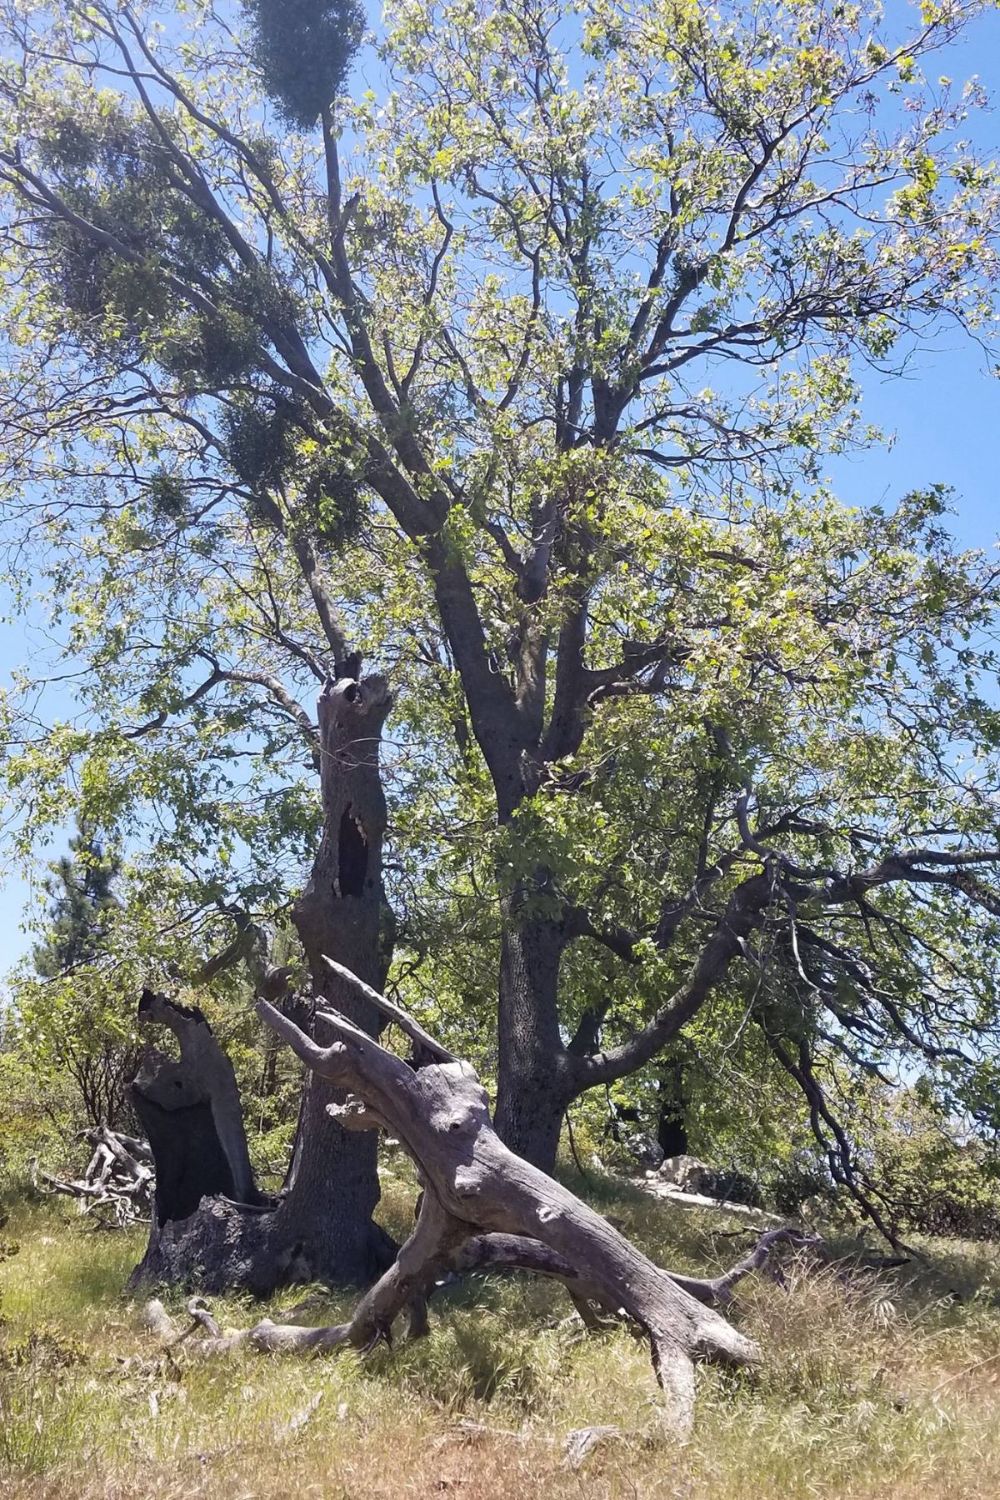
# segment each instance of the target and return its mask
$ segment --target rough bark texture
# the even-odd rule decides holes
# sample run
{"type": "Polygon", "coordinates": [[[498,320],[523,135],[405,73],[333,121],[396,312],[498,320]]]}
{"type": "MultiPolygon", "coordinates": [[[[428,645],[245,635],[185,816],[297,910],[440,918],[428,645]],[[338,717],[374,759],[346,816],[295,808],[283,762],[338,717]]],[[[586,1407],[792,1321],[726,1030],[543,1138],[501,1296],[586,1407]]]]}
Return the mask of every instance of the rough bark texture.
{"type": "Polygon", "coordinates": [[[555,1162],[563,1116],[574,1094],[558,1022],[558,984],[563,941],[558,925],[546,920],[517,920],[517,894],[503,915],[507,924],[502,940],[499,992],[498,1027],[499,1054],[496,1131],[511,1150],[544,1170],[551,1170],[555,1162]]]}
{"type": "Polygon", "coordinates": [[[241,1225],[266,1206],[253,1181],[234,1070],[202,1013],[146,990],[139,1003],[139,1017],[144,1024],[164,1025],[176,1035],[181,1053],[178,1061],[151,1050],[132,1088],[133,1102],[148,1135],[156,1171],[156,1185],[150,1234],[145,1254],[131,1277],[132,1286],[153,1282],[202,1283],[220,1290],[239,1255],[243,1255],[241,1225]]]}
{"type": "MultiPolygon", "coordinates": [[[[263,999],[259,1011],[315,1073],[351,1095],[334,1109],[346,1127],[361,1132],[389,1128],[416,1162],[425,1183],[414,1230],[394,1264],[360,1301],[349,1323],[332,1329],[282,1328],[266,1321],[244,1336],[258,1347],[270,1349],[330,1348],[346,1342],[360,1348],[390,1337],[393,1321],[409,1302],[426,1294],[444,1270],[472,1268],[477,1262],[519,1264],[532,1254],[550,1257],[546,1266],[532,1266],[571,1281],[578,1297],[628,1316],[645,1331],[673,1430],[685,1431],[692,1417],[694,1359],[706,1358],[741,1363],[755,1358],[752,1343],[628,1242],[609,1223],[561,1185],[508,1149],[492,1128],[486,1094],[472,1069],[437,1046],[434,1061],[415,1071],[335,1011],[323,1016],[337,1040],[320,1046],[263,999]]],[[[363,994],[365,988],[343,972],[340,978],[363,994]]],[[[388,1003],[369,992],[367,997],[382,1007],[388,1003]]]]}
{"type": "Polygon", "coordinates": [[[187,1219],[205,1195],[221,1194],[238,1202],[255,1204],[261,1201],[254,1184],[235,1072],[202,1013],[145,989],[138,1005],[139,1023],[162,1025],[174,1033],[179,1045],[179,1062],[151,1050],[132,1088],[132,1101],[147,1133],[156,1166],[155,1229],[170,1220],[187,1219]]]}
{"type": "MultiPolygon", "coordinates": [[[[378,1033],[379,1013],[345,986],[323,959],[327,954],[380,990],[392,955],[382,879],[382,852],[387,811],[379,771],[380,736],[392,701],[385,680],[374,676],[358,681],[346,677],[328,686],[319,701],[323,834],[309,883],[292,914],[309,966],[314,992],[320,1002],[327,1000],[365,1031],[378,1033]]],[[[346,1132],[327,1109],[341,1099],[328,1080],[311,1073],[306,1082],[297,1141],[281,1215],[320,1279],[346,1284],[365,1284],[383,1268],[395,1249],[370,1218],[379,1200],[375,1138],[346,1132]]],[[[317,1015],[313,1030],[319,1043],[331,1040],[321,1015],[317,1015]]]]}
{"type": "MultiPolygon", "coordinates": [[[[370,1218],[379,1198],[375,1139],[346,1132],[327,1109],[341,1098],[330,1079],[311,1073],[304,1091],[292,1163],[280,1202],[268,1210],[238,1174],[227,1178],[211,1140],[204,1102],[200,1117],[172,1114],[170,1126],[206,1146],[200,1164],[166,1176],[180,1176],[183,1193],[155,1223],[148,1252],[133,1276],[133,1286],[143,1282],[177,1283],[212,1291],[241,1287],[262,1295],[290,1281],[315,1280],[344,1285],[366,1285],[391,1262],[396,1246],[370,1218]]],[[[382,984],[391,949],[382,884],[382,846],[386,816],[379,769],[379,738],[392,700],[382,677],[342,677],[328,683],[318,702],[323,832],[309,883],[293,912],[319,1000],[328,999],[362,1028],[376,1032],[379,1016],[323,962],[325,952],[376,985],[382,984]]],[[[166,1135],[153,1118],[159,1097],[148,1104],[144,1121],[151,1134],[166,1135]]],[[[318,1042],[329,1040],[321,1013],[313,1026],[318,1042]]],[[[213,1094],[210,1112],[214,1120],[220,1114],[213,1094]]]]}

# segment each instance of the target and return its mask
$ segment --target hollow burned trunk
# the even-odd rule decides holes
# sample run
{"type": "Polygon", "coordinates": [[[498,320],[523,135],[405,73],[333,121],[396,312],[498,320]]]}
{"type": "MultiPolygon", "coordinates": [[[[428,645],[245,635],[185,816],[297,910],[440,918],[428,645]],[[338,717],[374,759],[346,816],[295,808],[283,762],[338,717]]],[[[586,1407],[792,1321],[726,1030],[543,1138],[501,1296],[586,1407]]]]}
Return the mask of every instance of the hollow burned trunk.
{"type": "MultiPolygon", "coordinates": [[[[395,1246],[371,1219],[379,1197],[375,1138],[345,1132],[327,1110],[340,1097],[329,1080],[309,1073],[305,1083],[292,1162],[280,1201],[266,1203],[253,1185],[235,1086],[226,1081],[227,1062],[200,1013],[179,1066],[161,1058],[137,1080],[136,1098],[155,1153],[158,1179],[164,1184],[145,1257],[132,1276],[133,1285],[148,1282],[180,1283],[210,1291],[242,1287],[261,1295],[290,1280],[319,1280],[348,1286],[368,1283],[391,1261],[395,1246]],[[184,1094],[185,1109],[163,1113],[173,1094],[184,1094]],[[190,1067],[197,1052],[203,1065],[195,1077],[190,1067]]],[[[382,848],[386,815],[379,768],[379,739],[392,698],[382,677],[330,681],[318,702],[323,831],[308,886],[292,911],[318,999],[328,999],[362,1029],[377,1033],[378,1013],[345,988],[323,960],[326,954],[380,988],[392,946],[382,885],[382,848]]],[[[314,1021],[317,1042],[328,1041],[321,1016],[314,1021]]],[[[172,1024],[169,1014],[148,1016],[172,1024]]]]}
{"type": "Polygon", "coordinates": [[[235,1072],[200,1010],[179,1004],[145,989],[138,1005],[140,1023],[163,1025],[177,1037],[180,1053],[179,1062],[155,1052],[148,1056],[132,1090],[133,1103],[145,1129],[157,1168],[154,1207],[154,1233],[168,1222],[190,1218],[205,1196],[223,1195],[236,1202],[254,1206],[262,1202],[251,1169],[235,1072]]]}
{"type": "MultiPolygon", "coordinates": [[[[378,1013],[344,985],[324,960],[329,955],[376,989],[382,988],[392,952],[390,914],[383,892],[381,859],[387,811],[378,767],[381,733],[391,700],[385,680],[374,676],[360,682],[341,678],[320,697],[319,716],[324,821],[321,842],[308,885],[292,914],[309,966],[315,996],[320,1003],[325,999],[362,1029],[375,1036],[380,1028],[378,1013]]],[[[360,1284],[373,1278],[395,1251],[370,1218],[379,1199],[375,1137],[348,1133],[327,1109],[342,1098],[326,1078],[307,1075],[296,1146],[282,1211],[290,1224],[297,1225],[311,1265],[322,1267],[322,1279],[360,1284]]],[[[321,1044],[332,1039],[321,1016],[314,1021],[314,1036],[321,1044]]]]}

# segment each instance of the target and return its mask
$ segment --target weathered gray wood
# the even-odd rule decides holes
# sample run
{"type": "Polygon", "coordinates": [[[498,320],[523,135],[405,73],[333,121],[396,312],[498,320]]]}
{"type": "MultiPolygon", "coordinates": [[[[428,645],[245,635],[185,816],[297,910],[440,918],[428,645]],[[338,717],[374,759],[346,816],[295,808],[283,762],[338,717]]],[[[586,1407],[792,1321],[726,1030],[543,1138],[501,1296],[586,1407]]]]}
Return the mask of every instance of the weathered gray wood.
{"type": "MultiPolygon", "coordinates": [[[[351,1122],[327,1106],[344,1104],[342,1093],[325,1077],[311,1073],[304,1089],[292,1158],[280,1201],[265,1204],[240,1190],[240,1174],[207,1185],[194,1203],[185,1202],[186,1217],[168,1217],[159,1227],[131,1283],[192,1285],[208,1292],[242,1288],[261,1296],[284,1284],[307,1281],[366,1286],[391,1262],[397,1247],[371,1217],[379,1196],[375,1139],[341,1128],[351,1122]]],[[[318,1007],[309,1022],[319,1039],[330,1039],[325,1003],[360,1028],[377,1032],[380,1013],[356,987],[349,987],[323,960],[328,953],[370,984],[381,985],[392,948],[382,881],[382,847],[386,815],[379,770],[379,738],[392,700],[384,678],[343,675],[361,670],[356,658],[324,686],[317,705],[323,829],[309,881],[291,914],[304,948],[318,1007]]],[[[258,975],[259,991],[273,1001],[284,992],[291,971],[274,968],[258,975]]],[[[183,1081],[183,1069],[175,1071],[172,1082],[183,1081]]]]}
{"type": "Polygon", "coordinates": [[[413,1018],[398,1006],[352,974],[350,970],[324,954],[324,961],[332,972],[354,988],[387,1019],[393,1021],[414,1042],[438,1061],[456,1061],[454,1055],[434,1038],[413,1018]]]}
{"type": "MultiPolygon", "coordinates": [[[[214,1137],[211,1145],[220,1151],[223,1180],[204,1191],[221,1190],[237,1201],[252,1202],[257,1198],[244,1127],[241,1102],[233,1066],[201,1011],[178,1003],[148,989],[143,992],[138,1009],[140,1023],[164,1026],[176,1036],[180,1051],[179,1064],[160,1056],[145,1066],[133,1088],[134,1100],[148,1128],[148,1104],[169,1115],[201,1105],[207,1107],[214,1137]]],[[[156,1158],[158,1142],[151,1133],[150,1140],[156,1158]]],[[[160,1141],[162,1153],[170,1139],[169,1134],[160,1141]]],[[[158,1177],[164,1178],[163,1165],[157,1160],[158,1177]]],[[[168,1206],[158,1201],[158,1213],[168,1206]]],[[[165,1212],[165,1217],[180,1217],[174,1212],[165,1212]]],[[[207,1150],[210,1143],[207,1138],[202,1149],[207,1150]]]]}
{"type": "Polygon", "coordinates": [[[475,1242],[465,1261],[532,1259],[530,1244],[490,1243],[491,1235],[538,1243],[559,1259],[548,1262],[547,1274],[569,1267],[577,1295],[623,1314],[639,1324],[649,1338],[653,1363],[675,1431],[685,1431],[692,1417],[694,1358],[743,1363],[756,1358],[753,1343],[648,1259],[603,1218],[552,1178],[511,1152],[493,1131],[486,1094],[471,1067],[460,1061],[439,1062],[414,1070],[342,1018],[329,1016],[335,1040],[322,1047],[266,1001],[258,1001],[258,1012],[314,1072],[363,1101],[355,1113],[355,1128],[389,1127],[418,1165],[425,1186],[415,1228],[395,1264],[360,1302],[350,1323],[333,1330],[257,1330],[267,1347],[330,1347],[346,1341],[360,1347],[390,1334],[394,1319],[416,1292],[425,1292],[442,1269],[461,1264],[463,1246],[475,1242]]]}
{"type": "MultiPolygon", "coordinates": [[[[518,1268],[562,1280],[587,1323],[602,1327],[607,1316],[631,1319],[648,1337],[654,1370],[664,1393],[663,1414],[672,1434],[684,1436],[693,1418],[695,1359],[742,1364],[756,1359],[756,1346],[714,1310],[729,1301],[736,1282],[762,1266],[777,1244],[804,1242],[808,1237],[788,1228],[770,1231],[730,1271],[709,1280],[675,1276],[655,1265],[601,1216],[550,1177],[509,1150],[493,1130],[485,1092],[471,1068],[403,1028],[435,1061],[414,1069],[339,1012],[327,1010],[328,1044],[317,1042],[263,997],[258,1000],[258,1013],[320,1079],[339,1092],[329,1108],[345,1128],[359,1132],[389,1129],[416,1162],[423,1187],[413,1230],[392,1264],[357,1304],[350,1319],[341,1325],[311,1328],[263,1320],[253,1327],[228,1333],[213,1329],[190,1348],[201,1358],[245,1345],[271,1353],[333,1350],[347,1345],[363,1351],[391,1338],[395,1319],[409,1306],[412,1337],[426,1331],[425,1302],[437,1282],[457,1274],[518,1268]]],[[[154,1302],[146,1315],[161,1337],[173,1336],[173,1326],[154,1302]]],[[[368,989],[339,965],[342,982],[368,989]]],[[[206,1323],[200,1302],[191,1315],[206,1323]]]]}
{"type": "Polygon", "coordinates": [[[103,1124],[80,1134],[94,1149],[82,1176],[75,1179],[60,1178],[40,1170],[37,1157],[31,1159],[32,1183],[39,1191],[64,1195],[76,1199],[80,1215],[94,1215],[104,1227],[123,1227],[148,1217],[153,1193],[153,1168],[147,1161],[138,1159],[149,1153],[146,1143],[118,1135],[103,1124]]]}

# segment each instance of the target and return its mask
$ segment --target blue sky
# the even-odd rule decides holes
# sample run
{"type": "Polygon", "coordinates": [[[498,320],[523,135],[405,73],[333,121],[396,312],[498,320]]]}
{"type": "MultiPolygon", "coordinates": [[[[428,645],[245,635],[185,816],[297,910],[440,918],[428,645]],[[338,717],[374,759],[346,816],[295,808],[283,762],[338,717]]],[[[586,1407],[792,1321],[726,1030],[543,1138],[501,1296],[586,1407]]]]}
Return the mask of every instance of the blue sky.
{"type": "Polygon", "coordinates": [[[912,490],[937,482],[953,486],[956,512],[950,519],[951,529],[964,545],[993,549],[1000,533],[1000,379],[988,369],[984,353],[964,343],[957,334],[934,350],[917,355],[906,376],[890,378],[868,376],[864,382],[866,415],[894,439],[888,447],[857,454],[828,465],[841,499],[855,503],[890,501],[912,490]]]}
{"type": "MultiPolygon", "coordinates": [[[[893,437],[892,445],[841,459],[826,466],[842,499],[853,504],[888,503],[912,489],[939,482],[954,488],[956,513],[950,522],[962,544],[993,550],[1000,530],[1000,381],[990,369],[984,352],[964,341],[958,331],[941,333],[934,346],[915,355],[904,376],[889,378],[867,373],[863,380],[866,416],[893,437]]],[[[7,875],[0,889],[0,975],[6,972],[31,942],[22,928],[22,916],[33,892],[23,875],[9,869],[9,853],[0,846],[0,876],[7,875]]],[[[947,56],[947,71],[958,80],[976,72],[1000,102],[1000,12],[978,22],[971,40],[947,56]]],[[[24,624],[0,618],[0,684],[6,684],[14,668],[28,661],[38,642],[24,624]]],[[[994,112],[981,121],[976,133],[981,142],[1000,152],[1000,113],[994,112]]],[[[0,617],[10,614],[10,602],[0,597],[0,617]]],[[[51,857],[62,852],[57,842],[47,852],[51,857]]]]}

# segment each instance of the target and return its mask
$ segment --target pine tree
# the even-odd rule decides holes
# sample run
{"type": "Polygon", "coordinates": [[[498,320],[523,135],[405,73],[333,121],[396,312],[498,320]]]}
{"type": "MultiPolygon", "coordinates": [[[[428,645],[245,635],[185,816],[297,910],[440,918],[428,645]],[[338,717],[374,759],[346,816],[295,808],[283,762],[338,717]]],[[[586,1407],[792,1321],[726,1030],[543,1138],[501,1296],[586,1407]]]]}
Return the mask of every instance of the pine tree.
{"type": "Polygon", "coordinates": [[[49,930],[43,940],[34,947],[32,956],[35,969],[41,978],[51,978],[91,962],[99,954],[109,909],[116,904],[112,888],[121,865],[117,855],[108,853],[95,834],[79,823],[78,831],[70,841],[68,854],[52,864],[45,888],[51,899],[49,930]]]}

